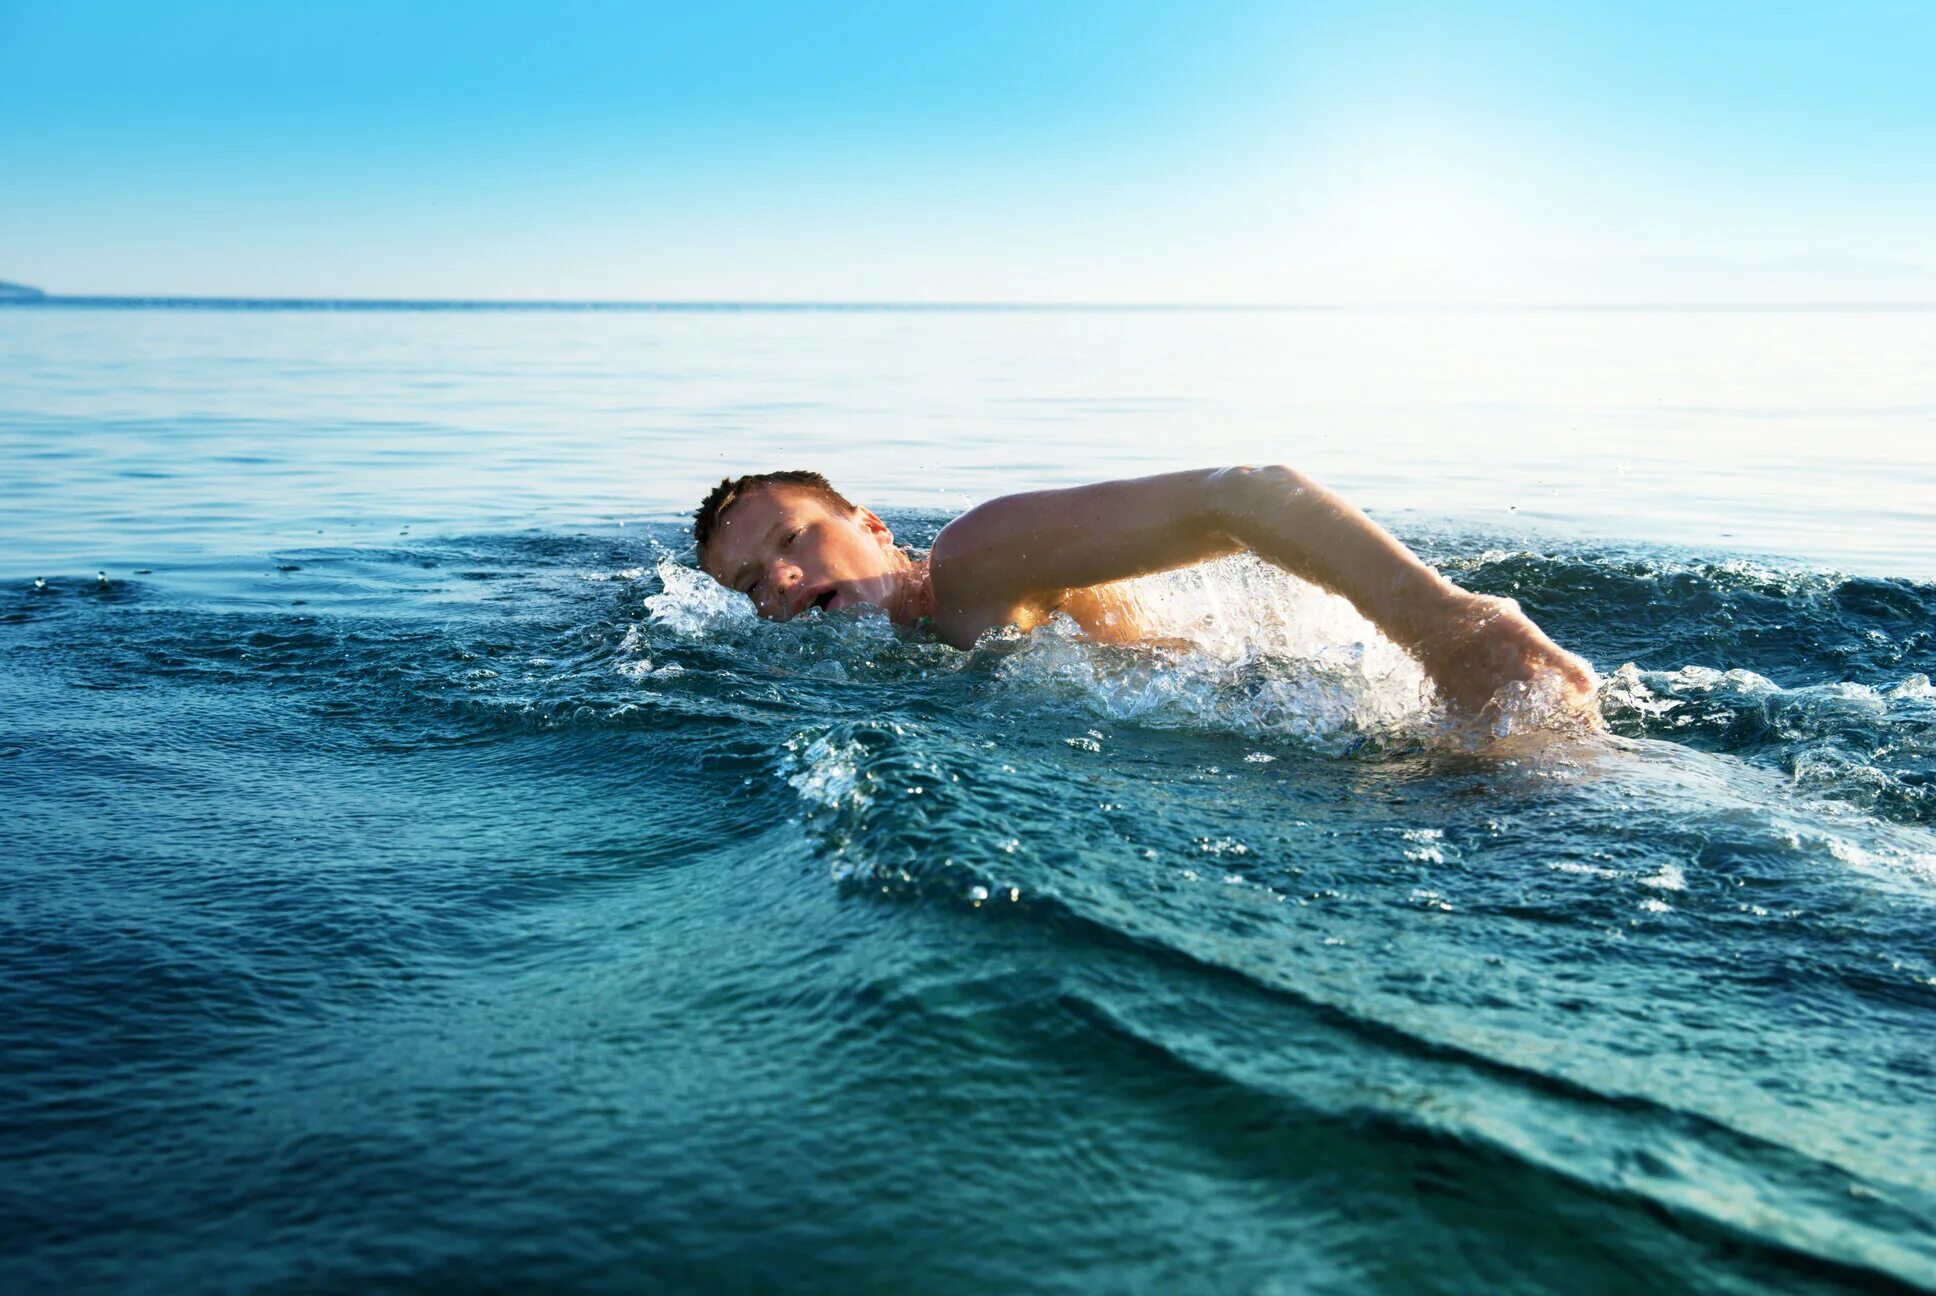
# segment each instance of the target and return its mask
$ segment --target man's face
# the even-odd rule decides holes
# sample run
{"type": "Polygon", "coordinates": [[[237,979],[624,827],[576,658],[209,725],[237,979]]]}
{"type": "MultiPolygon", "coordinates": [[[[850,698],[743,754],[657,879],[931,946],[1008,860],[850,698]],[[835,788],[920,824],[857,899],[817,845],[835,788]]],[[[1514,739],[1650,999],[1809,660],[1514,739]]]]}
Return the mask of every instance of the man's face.
{"type": "Polygon", "coordinates": [[[888,528],[865,508],[846,513],[807,489],[779,484],[759,488],[734,501],[721,515],[701,561],[703,569],[723,585],[750,595],[761,617],[784,621],[812,609],[830,610],[881,602],[893,588],[893,574],[900,565],[888,528]]]}

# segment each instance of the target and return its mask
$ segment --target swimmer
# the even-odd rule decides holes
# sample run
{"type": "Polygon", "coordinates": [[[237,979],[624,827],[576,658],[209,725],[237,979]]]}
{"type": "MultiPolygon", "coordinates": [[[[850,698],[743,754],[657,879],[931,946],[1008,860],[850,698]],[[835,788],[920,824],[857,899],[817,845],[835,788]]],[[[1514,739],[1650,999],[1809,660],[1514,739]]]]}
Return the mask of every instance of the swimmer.
{"type": "Polygon", "coordinates": [[[877,514],[851,503],[817,472],[782,471],[722,480],[696,512],[694,531],[701,568],[722,585],[748,595],[761,616],[774,620],[872,605],[903,626],[925,626],[954,647],[968,649],[988,630],[1008,626],[1030,630],[1059,614],[1069,616],[1094,640],[1125,643],[1146,637],[1131,603],[1109,588],[1111,583],[1248,552],[1343,598],[1421,665],[1453,711],[1479,718],[1509,686],[1556,685],[1564,709],[1594,723],[1596,678],[1585,662],[1558,647],[1510,600],[1476,595],[1446,580],[1357,508],[1289,466],[1245,467],[1196,470],[1004,496],[975,507],[943,528],[925,559],[902,550],[877,514]]]}

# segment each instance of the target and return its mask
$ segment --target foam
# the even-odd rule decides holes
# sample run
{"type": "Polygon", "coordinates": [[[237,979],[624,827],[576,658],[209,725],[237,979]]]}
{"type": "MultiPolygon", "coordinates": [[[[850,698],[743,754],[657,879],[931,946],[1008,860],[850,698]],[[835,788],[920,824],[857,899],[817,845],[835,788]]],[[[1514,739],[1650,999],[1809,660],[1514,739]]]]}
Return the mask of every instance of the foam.
{"type": "Polygon", "coordinates": [[[1189,729],[1275,739],[1330,752],[1425,739],[1434,729],[1432,690],[1420,667],[1347,603],[1254,558],[1242,557],[1122,583],[1119,587],[1154,640],[1137,646],[1090,643],[1071,619],[1061,617],[1029,634],[1007,629],[989,638],[1008,649],[996,668],[999,679],[1017,691],[1044,691],[1072,698],[1103,719],[1162,729],[1189,729]]]}
{"type": "Polygon", "coordinates": [[[863,768],[867,755],[866,749],[856,741],[838,741],[826,733],[815,735],[797,735],[786,742],[780,764],[782,776],[804,801],[829,809],[864,808],[873,799],[863,785],[866,779],[863,768]]]}
{"type": "MultiPolygon", "coordinates": [[[[656,564],[662,591],[643,600],[650,626],[687,638],[731,637],[760,659],[783,661],[790,672],[843,681],[899,667],[986,668],[1025,705],[1032,694],[1058,696],[1109,722],[1269,739],[1332,754],[1423,745],[1461,746],[1536,730],[1576,727],[1557,677],[1512,685],[1498,695],[1481,732],[1448,719],[1424,670],[1346,602],[1249,555],[1121,583],[1115,589],[1151,636],[1147,642],[1121,646],[1093,642],[1065,615],[1029,633],[1009,627],[988,633],[968,658],[936,645],[908,651],[884,616],[866,613],[803,617],[744,636],[760,623],[747,599],[666,556],[656,564]]],[[[628,640],[624,652],[644,656],[645,643],[628,640]]]]}
{"type": "Polygon", "coordinates": [[[644,598],[644,608],[652,624],[686,637],[699,637],[718,629],[749,627],[757,620],[756,612],[746,597],[719,584],[709,576],[667,557],[658,560],[654,568],[661,583],[661,592],[644,598]]]}

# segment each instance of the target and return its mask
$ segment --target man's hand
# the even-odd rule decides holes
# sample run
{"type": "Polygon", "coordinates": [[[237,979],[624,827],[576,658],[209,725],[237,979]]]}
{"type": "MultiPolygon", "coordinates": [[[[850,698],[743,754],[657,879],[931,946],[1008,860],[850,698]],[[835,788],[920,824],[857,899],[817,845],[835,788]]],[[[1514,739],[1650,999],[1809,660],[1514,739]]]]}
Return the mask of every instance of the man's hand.
{"type": "Polygon", "coordinates": [[[1596,720],[1594,672],[1580,659],[1559,648],[1512,601],[1475,595],[1446,580],[1355,507],[1292,469],[1280,466],[1227,471],[1225,491],[1231,498],[1231,533],[1249,548],[1299,576],[1343,596],[1424,667],[1448,705],[1457,713],[1480,717],[1512,685],[1532,685],[1551,676],[1562,709],[1596,720]]]}
{"type": "Polygon", "coordinates": [[[1442,630],[1407,648],[1435,682],[1446,703],[1460,714],[1487,719],[1514,699],[1515,695],[1549,682],[1553,689],[1550,701],[1561,712],[1600,726],[1596,697],[1598,681],[1590,666],[1552,641],[1511,599],[1492,598],[1461,591],[1468,601],[1466,613],[1449,619],[1442,630]]]}

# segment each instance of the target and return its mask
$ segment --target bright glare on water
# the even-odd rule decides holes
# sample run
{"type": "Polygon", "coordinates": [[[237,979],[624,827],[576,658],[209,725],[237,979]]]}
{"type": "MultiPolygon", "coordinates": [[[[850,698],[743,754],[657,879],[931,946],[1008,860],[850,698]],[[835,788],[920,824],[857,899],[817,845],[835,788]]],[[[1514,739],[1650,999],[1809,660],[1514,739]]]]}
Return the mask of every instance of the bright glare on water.
{"type": "Polygon", "coordinates": [[[1630,543],[1690,545],[1710,554],[1762,553],[1874,575],[1936,578],[1936,310],[1097,312],[295,312],[17,308],[0,311],[0,480],[14,574],[255,551],[322,533],[331,542],[383,527],[560,527],[688,513],[718,475],[778,466],[814,465],[871,505],[953,511],[998,493],[1206,463],[1292,461],[1373,510],[1630,543]]]}
{"type": "Polygon", "coordinates": [[[0,1287],[18,1290],[1640,1291],[1936,1289],[1936,367],[1936,310],[1111,312],[108,309],[50,304],[0,311],[0,1287]],[[1057,626],[956,651],[861,615],[768,624],[693,569],[685,515],[722,474],[815,466],[920,547],[966,505],[1002,492],[1209,463],[1288,460],[1356,499],[1461,584],[1514,599],[1601,674],[1606,737],[1448,743],[1421,672],[1342,602],[1245,558],[1137,584],[1162,643],[1098,647],[1057,626]]]}

